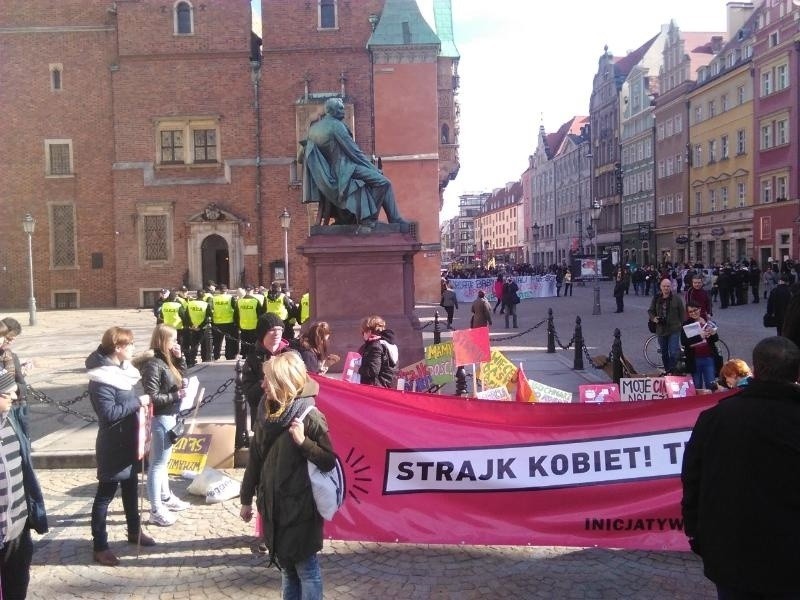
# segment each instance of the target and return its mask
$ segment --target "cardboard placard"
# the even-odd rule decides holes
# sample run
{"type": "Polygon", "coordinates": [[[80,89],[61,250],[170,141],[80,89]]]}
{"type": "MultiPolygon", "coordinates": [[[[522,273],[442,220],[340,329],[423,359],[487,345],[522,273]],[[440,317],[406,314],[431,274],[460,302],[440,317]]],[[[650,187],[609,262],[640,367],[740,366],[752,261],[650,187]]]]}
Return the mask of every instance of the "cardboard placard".
{"type": "Polygon", "coordinates": [[[696,395],[696,391],[692,376],[665,376],[664,378],[667,397],[672,398],[683,398],[696,395]]]}
{"type": "Polygon", "coordinates": [[[644,377],[642,378],[621,378],[619,385],[621,402],[633,401],[662,399],[667,397],[666,387],[663,377],[644,377]]]}
{"type": "Polygon", "coordinates": [[[352,383],[360,383],[360,377],[359,370],[362,358],[360,354],[356,352],[348,352],[344,360],[342,374],[342,381],[346,381],[352,383]]]}
{"type": "Polygon", "coordinates": [[[528,379],[528,381],[535,395],[536,401],[546,403],[568,403],[572,402],[572,393],[528,379]]]}
{"type": "Polygon", "coordinates": [[[487,362],[481,365],[478,377],[486,388],[491,388],[505,386],[512,382],[517,374],[517,367],[498,350],[491,350],[491,359],[487,362]]]}
{"type": "Polygon", "coordinates": [[[491,358],[489,340],[489,330],[487,326],[477,328],[457,330],[453,332],[453,339],[455,362],[456,365],[463,365],[490,361],[491,358]]]}
{"type": "Polygon", "coordinates": [[[209,451],[211,446],[212,435],[208,434],[188,434],[179,438],[173,446],[172,453],[168,465],[168,473],[174,475],[180,475],[185,471],[202,472],[206,465],[209,451]]]}
{"type": "Polygon", "coordinates": [[[476,397],[480,399],[491,400],[510,401],[512,399],[507,388],[504,386],[484,390],[476,394],[476,397]]]}
{"type": "Polygon", "coordinates": [[[613,402],[620,402],[620,396],[619,385],[612,383],[605,383],[603,384],[588,384],[579,386],[579,398],[580,402],[594,403],[613,402]]]}
{"type": "Polygon", "coordinates": [[[454,344],[450,341],[430,345],[425,348],[425,360],[433,385],[445,385],[454,381],[455,364],[454,359],[454,344]]]}
{"type": "Polygon", "coordinates": [[[425,360],[420,360],[406,367],[398,369],[397,374],[398,382],[402,379],[404,383],[403,391],[425,392],[432,384],[432,380],[425,360]]]}

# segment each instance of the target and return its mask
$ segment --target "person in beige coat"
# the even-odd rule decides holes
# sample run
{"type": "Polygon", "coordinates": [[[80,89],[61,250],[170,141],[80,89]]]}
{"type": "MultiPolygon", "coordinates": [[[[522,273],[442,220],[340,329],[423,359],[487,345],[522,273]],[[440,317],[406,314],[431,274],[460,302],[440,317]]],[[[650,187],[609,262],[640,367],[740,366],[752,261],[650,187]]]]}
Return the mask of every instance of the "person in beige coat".
{"type": "Polygon", "coordinates": [[[475,301],[473,301],[471,308],[472,315],[471,320],[471,328],[476,328],[492,325],[492,311],[490,306],[485,297],[485,294],[482,290],[478,292],[478,296],[475,301]]]}

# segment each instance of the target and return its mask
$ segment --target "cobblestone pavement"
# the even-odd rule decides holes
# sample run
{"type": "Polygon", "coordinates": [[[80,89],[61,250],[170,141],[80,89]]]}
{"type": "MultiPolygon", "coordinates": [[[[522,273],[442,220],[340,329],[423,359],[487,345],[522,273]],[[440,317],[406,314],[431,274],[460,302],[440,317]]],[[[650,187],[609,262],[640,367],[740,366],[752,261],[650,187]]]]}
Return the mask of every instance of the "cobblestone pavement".
{"type": "MultiPolygon", "coordinates": [[[[173,491],[194,503],[189,510],[179,513],[179,520],[172,528],[144,527],[159,543],[154,547],[139,550],[125,541],[124,513],[118,496],[109,511],[109,538],[112,550],[122,559],[119,567],[103,567],[92,563],[89,518],[96,483],[93,470],[41,470],[39,476],[45,492],[51,532],[42,537],[34,535],[36,547],[28,598],[45,600],[64,599],[254,599],[271,600],[280,598],[280,573],[274,568],[267,568],[265,557],[251,552],[252,526],[239,520],[237,500],[211,505],[184,493],[185,482],[173,482],[173,491]]],[[[321,556],[326,599],[501,599],[512,598],[575,599],[588,598],[685,599],[714,598],[713,588],[703,577],[700,561],[689,553],[631,551],[553,547],[469,546],[442,546],[328,541],[321,556]]],[[[232,469],[231,476],[241,478],[242,471],[232,469]]]]}

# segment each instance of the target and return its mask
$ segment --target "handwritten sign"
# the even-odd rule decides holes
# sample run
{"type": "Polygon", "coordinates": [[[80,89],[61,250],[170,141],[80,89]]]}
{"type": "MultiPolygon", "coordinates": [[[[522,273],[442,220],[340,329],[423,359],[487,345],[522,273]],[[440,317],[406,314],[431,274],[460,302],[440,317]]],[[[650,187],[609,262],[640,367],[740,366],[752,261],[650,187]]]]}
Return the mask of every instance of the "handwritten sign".
{"type": "Polygon", "coordinates": [[[475,363],[488,362],[491,358],[489,340],[489,331],[488,327],[474,328],[453,331],[453,339],[455,364],[460,365],[475,363]]]}
{"type": "Polygon", "coordinates": [[[212,434],[188,434],[179,438],[174,445],[173,449],[168,465],[168,473],[174,475],[180,475],[185,471],[202,472],[205,467],[211,443],[212,434]]]}
{"type": "Polygon", "coordinates": [[[478,378],[482,381],[484,386],[488,388],[493,388],[507,385],[516,377],[517,367],[498,350],[491,350],[491,360],[481,366],[478,378]]]}
{"type": "Polygon", "coordinates": [[[593,403],[612,402],[620,402],[620,393],[618,384],[608,383],[602,384],[579,385],[579,398],[581,402],[593,403]]]}
{"type": "Polygon", "coordinates": [[[397,374],[398,382],[402,379],[404,383],[403,391],[425,392],[432,386],[432,379],[429,373],[425,360],[420,360],[406,367],[398,369],[397,374]]]}
{"type": "Polygon", "coordinates": [[[498,387],[484,390],[476,394],[477,399],[493,400],[506,401],[510,401],[511,397],[508,389],[504,386],[498,387]]]}
{"type": "Polygon", "coordinates": [[[681,398],[696,395],[696,392],[692,376],[665,376],[664,379],[667,397],[672,398],[681,398]]]}
{"type": "Polygon", "coordinates": [[[620,391],[620,397],[622,401],[634,401],[660,399],[667,398],[667,393],[664,378],[622,378],[619,383],[620,391]]]}
{"type": "Polygon", "coordinates": [[[343,366],[342,377],[342,381],[346,381],[352,383],[360,383],[360,376],[359,371],[361,363],[361,355],[356,352],[347,352],[343,366]]]}
{"type": "Polygon", "coordinates": [[[537,401],[547,403],[568,403],[572,402],[572,393],[528,379],[528,381],[530,386],[533,390],[537,401]]]}
{"type": "Polygon", "coordinates": [[[454,380],[455,365],[454,360],[454,347],[452,341],[449,341],[438,344],[434,344],[430,345],[425,348],[425,360],[433,385],[446,385],[454,380]]]}

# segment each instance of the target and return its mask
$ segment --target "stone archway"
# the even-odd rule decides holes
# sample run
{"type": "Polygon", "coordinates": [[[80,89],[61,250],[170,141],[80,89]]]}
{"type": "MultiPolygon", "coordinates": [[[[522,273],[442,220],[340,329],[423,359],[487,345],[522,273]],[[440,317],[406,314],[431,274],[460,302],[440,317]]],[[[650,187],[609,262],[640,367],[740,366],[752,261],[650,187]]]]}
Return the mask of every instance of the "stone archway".
{"type": "Polygon", "coordinates": [[[210,204],[205,210],[192,216],[188,221],[189,231],[187,241],[189,276],[189,286],[198,290],[211,279],[217,283],[224,283],[232,289],[243,285],[242,279],[244,264],[243,258],[244,250],[241,231],[243,224],[239,217],[214,205],[210,204]]]}
{"type": "Polygon", "coordinates": [[[230,287],[231,280],[230,275],[230,255],[228,245],[224,238],[217,234],[213,234],[206,237],[201,243],[201,261],[202,283],[205,284],[212,280],[217,284],[224,284],[230,287]]]}

